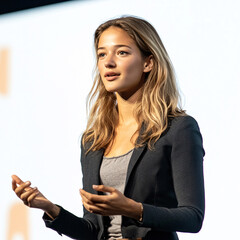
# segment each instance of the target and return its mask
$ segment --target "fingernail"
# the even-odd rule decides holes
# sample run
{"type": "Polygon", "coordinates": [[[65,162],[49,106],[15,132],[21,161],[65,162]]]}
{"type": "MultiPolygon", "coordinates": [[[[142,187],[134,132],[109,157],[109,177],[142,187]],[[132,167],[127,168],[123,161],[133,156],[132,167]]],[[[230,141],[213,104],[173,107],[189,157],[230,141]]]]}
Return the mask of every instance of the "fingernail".
{"type": "Polygon", "coordinates": [[[97,188],[99,186],[97,185],[92,185],[93,188],[97,188]]]}

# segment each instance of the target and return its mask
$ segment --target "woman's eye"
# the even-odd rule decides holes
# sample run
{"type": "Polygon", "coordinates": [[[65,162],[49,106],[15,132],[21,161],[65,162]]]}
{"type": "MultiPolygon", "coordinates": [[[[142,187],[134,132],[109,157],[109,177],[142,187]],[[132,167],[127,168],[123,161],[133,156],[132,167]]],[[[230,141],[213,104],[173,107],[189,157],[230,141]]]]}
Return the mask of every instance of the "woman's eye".
{"type": "Polygon", "coordinates": [[[119,51],[119,55],[126,55],[129,54],[125,51],[119,51]]]}
{"type": "Polygon", "coordinates": [[[98,58],[101,58],[105,56],[105,53],[99,53],[98,56],[98,58]]]}

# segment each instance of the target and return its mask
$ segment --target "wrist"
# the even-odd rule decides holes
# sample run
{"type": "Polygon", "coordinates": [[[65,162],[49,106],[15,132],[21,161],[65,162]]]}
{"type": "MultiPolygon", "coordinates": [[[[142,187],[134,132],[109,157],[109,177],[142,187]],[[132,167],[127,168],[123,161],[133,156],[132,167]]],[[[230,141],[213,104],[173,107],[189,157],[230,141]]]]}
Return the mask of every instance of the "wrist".
{"type": "Polygon", "coordinates": [[[139,202],[140,206],[140,213],[138,221],[141,222],[143,221],[143,204],[139,202]]]}
{"type": "Polygon", "coordinates": [[[48,206],[49,207],[44,210],[47,215],[54,220],[59,214],[60,212],[60,207],[59,207],[56,205],[52,203],[48,206]]]}
{"type": "Polygon", "coordinates": [[[125,216],[129,217],[141,222],[142,221],[143,213],[143,207],[142,203],[134,201],[135,200],[129,199],[128,210],[126,212],[125,216]]]}

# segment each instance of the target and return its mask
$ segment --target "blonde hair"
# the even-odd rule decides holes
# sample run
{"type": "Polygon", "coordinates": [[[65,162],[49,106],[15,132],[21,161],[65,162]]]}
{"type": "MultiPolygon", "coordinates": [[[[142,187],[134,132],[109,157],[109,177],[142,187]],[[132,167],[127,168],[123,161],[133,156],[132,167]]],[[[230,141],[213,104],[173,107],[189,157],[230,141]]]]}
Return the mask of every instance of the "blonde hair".
{"type": "MultiPolygon", "coordinates": [[[[147,143],[149,149],[153,149],[156,142],[167,128],[169,123],[169,118],[178,116],[185,115],[185,111],[180,108],[180,96],[176,84],[176,80],[174,70],[171,61],[163,44],[158,34],[152,25],[145,20],[135,17],[127,16],[110,20],[100,25],[95,31],[94,40],[95,50],[97,55],[98,42],[101,35],[105,30],[112,26],[120,28],[127,32],[129,36],[133,39],[144,57],[152,55],[153,61],[153,68],[146,76],[141,99],[136,103],[135,116],[139,126],[139,137],[135,142],[135,147],[140,147],[147,143]]],[[[118,112],[115,93],[106,91],[96,65],[94,82],[91,90],[88,96],[88,102],[91,109],[89,115],[87,126],[83,136],[83,145],[88,142],[92,142],[88,150],[96,151],[102,148],[105,149],[111,142],[115,135],[115,127],[118,122],[118,112]],[[92,102],[94,102],[91,108],[92,102]]]]}

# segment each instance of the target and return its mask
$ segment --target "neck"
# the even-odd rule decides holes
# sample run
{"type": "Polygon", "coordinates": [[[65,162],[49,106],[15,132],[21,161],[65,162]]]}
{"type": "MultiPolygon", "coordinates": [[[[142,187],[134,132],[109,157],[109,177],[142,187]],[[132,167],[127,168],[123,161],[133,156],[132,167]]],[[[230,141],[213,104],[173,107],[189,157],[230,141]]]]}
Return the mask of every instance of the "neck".
{"type": "Polygon", "coordinates": [[[134,112],[136,104],[138,101],[142,93],[142,89],[141,88],[139,89],[131,95],[132,94],[120,93],[116,93],[117,102],[118,106],[119,120],[118,125],[120,126],[125,125],[125,126],[130,124],[137,123],[137,122],[134,116],[134,112]]]}

